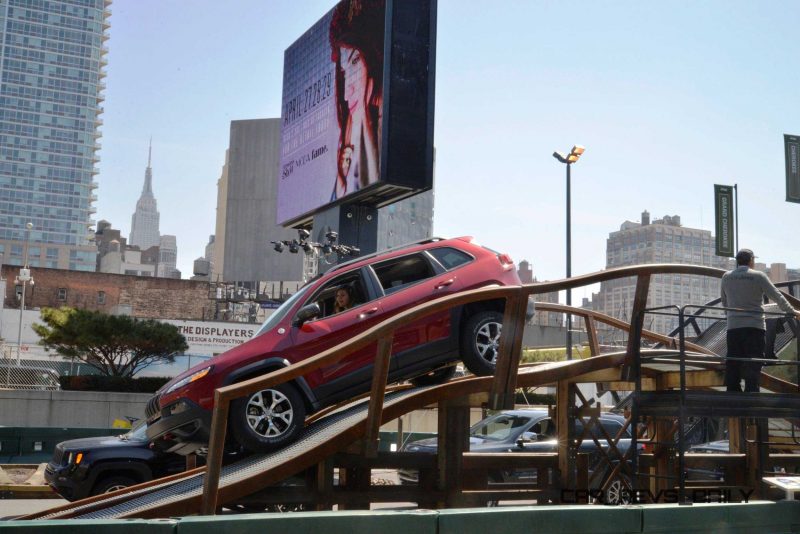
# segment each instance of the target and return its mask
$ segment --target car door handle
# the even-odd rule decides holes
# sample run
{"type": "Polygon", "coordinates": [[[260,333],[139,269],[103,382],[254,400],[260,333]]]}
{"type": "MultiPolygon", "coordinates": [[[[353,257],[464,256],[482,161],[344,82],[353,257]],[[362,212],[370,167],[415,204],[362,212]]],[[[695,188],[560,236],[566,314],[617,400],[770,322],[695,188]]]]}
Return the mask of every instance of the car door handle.
{"type": "Polygon", "coordinates": [[[368,309],[359,314],[359,318],[362,319],[366,317],[376,313],[379,310],[377,306],[372,308],[368,309]]]}
{"type": "Polygon", "coordinates": [[[446,280],[435,286],[434,289],[441,289],[447,287],[451,285],[455,282],[455,279],[451,278],[451,279],[446,280]]]}

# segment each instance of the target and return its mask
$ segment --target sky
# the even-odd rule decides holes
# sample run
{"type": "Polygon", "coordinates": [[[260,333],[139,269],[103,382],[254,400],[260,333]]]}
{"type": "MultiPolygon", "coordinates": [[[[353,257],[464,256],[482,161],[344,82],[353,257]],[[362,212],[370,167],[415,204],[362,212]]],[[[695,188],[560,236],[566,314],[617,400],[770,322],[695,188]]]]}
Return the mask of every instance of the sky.
{"type": "MultiPolygon", "coordinates": [[[[760,261],[800,268],[800,204],[786,203],[783,134],[800,134],[800,105],[797,30],[800,25],[800,2],[692,1],[506,1],[439,0],[436,63],[435,140],[436,151],[434,236],[472,235],[482,244],[530,262],[539,281],[565,277],[565,167],[550,155],[581,143],[587,151],[572,169],[572,272],[576,275],[604,269],[606,238],[626,220],[639,221],[644,209],[654,218],[680,214],[683,226],[714,230],[713,184],[738,185],[740,246],[754,249],[760,261]]],[[[178,236],[178,267],[187,278],[214,230],[217,188],[232,120],[280,117],[284,50],[336,3],[330,0],[114,0],[112,11],[98,182],[97,220],[106,219],[128,236],[133,212],[142,187],[150,137],[153,144],[153,186],[161,215],[160,232],[178,236]]]]}

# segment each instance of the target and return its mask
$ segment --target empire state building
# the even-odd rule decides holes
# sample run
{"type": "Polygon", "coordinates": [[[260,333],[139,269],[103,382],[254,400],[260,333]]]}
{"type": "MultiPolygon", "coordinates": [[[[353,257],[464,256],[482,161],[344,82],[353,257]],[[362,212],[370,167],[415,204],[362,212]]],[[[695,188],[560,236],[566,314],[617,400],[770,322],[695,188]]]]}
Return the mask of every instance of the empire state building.
{"type": "Polygon", "coordinates": [[[132,217],[131,231],[129,242],[130,245],[139,246],[142,251],[153,246],[158,246],[160,242],[159,221],[160,216],[157,207],[157,202],[153,194],[152,187],[152,174],[151,163],[152,143],[148,152],[148,162],[145,174],[144,186],[140,197],[137,202],[136,209],[132,217]]]}

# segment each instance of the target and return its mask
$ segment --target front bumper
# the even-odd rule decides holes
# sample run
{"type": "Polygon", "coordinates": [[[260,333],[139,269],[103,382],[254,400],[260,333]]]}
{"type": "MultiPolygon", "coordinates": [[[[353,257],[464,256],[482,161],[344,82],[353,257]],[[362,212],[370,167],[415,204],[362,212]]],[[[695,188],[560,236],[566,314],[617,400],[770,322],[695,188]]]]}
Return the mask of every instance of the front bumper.
{"type": "Polygon", "coordinates": [[[55,465],[49,462],[45,469],[44,477],[46,482],[51,488],[68,501],[75,501],[87,497],[89,493],[89,488],[84,477],[77,474],[73,466],[55,465]]]}
{"type": "Polygon", "coordinates": [[[155,443],[161,448],[167,451],[183,455],[188,455],[207,445],[209,441],[212,413],[186,398],[182,398],[161,409],[159,413],[149,417],[146,433],[148,440],[155,443]]]}

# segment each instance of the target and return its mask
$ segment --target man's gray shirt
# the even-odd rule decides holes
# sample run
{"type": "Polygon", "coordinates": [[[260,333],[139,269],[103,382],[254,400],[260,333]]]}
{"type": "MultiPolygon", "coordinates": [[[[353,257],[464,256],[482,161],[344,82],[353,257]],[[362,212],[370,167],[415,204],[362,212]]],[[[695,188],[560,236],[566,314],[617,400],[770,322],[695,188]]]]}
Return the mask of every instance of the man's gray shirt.
{"type": "Polygon", "coordinates": [[[721,302],[723,307],[737,308],[752,311],[748,312],[727,311],[727,330],[749,327],[764,330],[766,329],[762,303],[764,294],[781,307],[787,313],[796,314],[792,306],[772,283],[765,273],[751,269],[747,266],[739,266],[723,275],[721,283],[721,302]]]}

